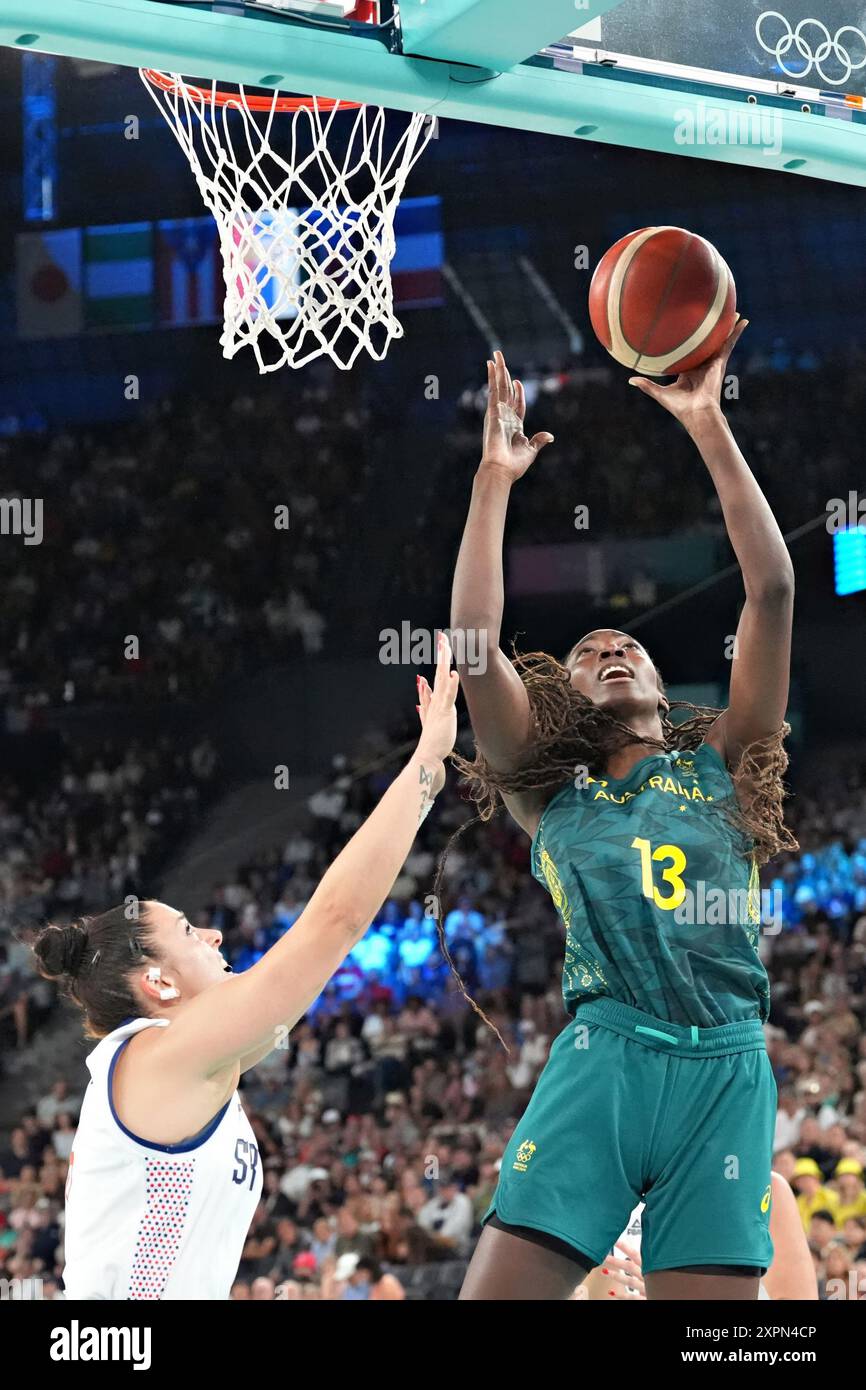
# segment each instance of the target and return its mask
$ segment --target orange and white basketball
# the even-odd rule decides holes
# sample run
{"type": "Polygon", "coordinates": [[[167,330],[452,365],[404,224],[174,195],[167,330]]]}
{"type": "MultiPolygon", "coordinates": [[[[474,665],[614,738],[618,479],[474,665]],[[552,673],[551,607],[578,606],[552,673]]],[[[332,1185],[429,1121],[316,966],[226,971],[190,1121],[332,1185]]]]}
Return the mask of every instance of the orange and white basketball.
{"type": "Polygon", "coordinates": [[[721,346],[736,323],[736,289],[730,269],[714,246],[698,235],[677,227],[649,227],[627,234],[605,253],[595,270],[589,290],[589,310],[593,328],[602,345],[623,366],[650,375],[667,375],[689,370],[701,364],[721,346]]]}

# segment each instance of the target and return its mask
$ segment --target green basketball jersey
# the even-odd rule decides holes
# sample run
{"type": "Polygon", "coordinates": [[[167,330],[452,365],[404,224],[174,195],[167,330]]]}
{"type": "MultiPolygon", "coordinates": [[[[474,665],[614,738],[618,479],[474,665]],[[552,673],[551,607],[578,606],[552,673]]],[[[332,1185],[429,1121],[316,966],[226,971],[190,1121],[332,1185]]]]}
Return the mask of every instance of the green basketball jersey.
{"type": "Polygon", "coordinates": [[[722,757],[707,743],[690,752],[655,753],[639,761],[624,779],[578,777],[557,792],[545,808],[532,844],[532,873],[549,891],[567,929],[562,993],[571,1014],[580,1000],[605,995],[669,1022],[707,1027],[769,1016],[769,984],[757,951],[760,916],[760,892],[757,869],[741,837],[723,812],[735,793],[722,757]]]}

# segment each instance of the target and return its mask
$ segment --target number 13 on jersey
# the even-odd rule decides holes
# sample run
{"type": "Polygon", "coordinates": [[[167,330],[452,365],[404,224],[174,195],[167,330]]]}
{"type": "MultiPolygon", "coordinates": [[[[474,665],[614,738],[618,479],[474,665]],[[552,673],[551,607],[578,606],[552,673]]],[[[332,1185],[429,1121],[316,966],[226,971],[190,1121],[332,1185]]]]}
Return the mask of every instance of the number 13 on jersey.
{"type": "Polygon", "coordinates": [[[686,856],[680,847],[670,844],[663,844],[653,850],[650,841],[636,836],[630,847],[639,851],[641,866],[641,885],[643,895],[651,899],[659,909],[672,910],[683,904],[686,894],[686,885],[681,876],[687,865],[686,856]],[[653,864],[670,860],[669,866],[661,870],[661,877],[670,887],[670,892],[663,894],[654,882],[653,864]]]}

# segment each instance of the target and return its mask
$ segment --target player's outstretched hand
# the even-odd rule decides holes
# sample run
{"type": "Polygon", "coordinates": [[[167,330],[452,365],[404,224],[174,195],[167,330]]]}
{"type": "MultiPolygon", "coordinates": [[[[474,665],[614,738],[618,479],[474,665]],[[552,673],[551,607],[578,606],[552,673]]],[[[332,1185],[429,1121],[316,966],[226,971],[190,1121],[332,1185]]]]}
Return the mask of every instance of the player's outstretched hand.
{"type": "Polygon", "coordinates": [[[637,1247],[621,1239],[616,1245],[614,1255],[604,1263],[611,1279],[611,1287],[608,1296],[646,1300],[646,1294],[642,1271],[641,1255],[637,1247]]]}
{"type": "Polygon", "coordinates": [[[646,1301],[646,1292],[642,1272],[641,1255],[637,1247],[621,1239],[616,1244],[614,1251],[604,1260],[602,1265],[593,1269],[574,1295],[575,1301],[599,1301],[611,1299],[646,1301]]]}
{"type": "Polygon", "coordinates": [[[493,361],[488,361],[488,405],[484,423],[483,447],[481,467],[501,472],[513,482],[523,476],[543,448],[553,441],[553,436],[544,431],[527,438],[524,432],[524,420],[526,408],[524,388],[519,380],[512,381],[502,353],[496,350],[493,361]]]}
{"type": "Polygon", "coordinates": [[[456,697],[459,686],[458,673],[450,669],[452,656],[450,643],[445,633],[440,633],[438,641],[436,671],[432,690],[424,676],[418,678],[418,712],[422,727],[418,748],[418,754],[438,764],[432,790],[434,797],[445,782],[444,760],[453,749],[457,731],[456,697]]]}
{"type": "Polygon", "coordinates": [[[640,376],[629,378],[630,384],[657,401],[688,429],[709,412],[718,411],[727,363],[732,351],[748,324],[748,320],[740,317],[730,335],[715,354],[697,368],[680,374],[672,384],[664,386],[640,376]]]}

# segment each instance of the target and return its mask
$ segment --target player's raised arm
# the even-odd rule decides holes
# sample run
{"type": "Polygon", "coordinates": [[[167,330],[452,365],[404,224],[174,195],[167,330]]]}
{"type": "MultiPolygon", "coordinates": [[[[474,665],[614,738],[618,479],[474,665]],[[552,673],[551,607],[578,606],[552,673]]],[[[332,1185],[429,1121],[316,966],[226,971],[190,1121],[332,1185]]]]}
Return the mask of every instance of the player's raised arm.
{"type": "Polygon", "coordinates": [[[451,654],[447,639],[441,637],[433,690],[422,680],[419,691],[422,731],[416,750],[374,810],[329,868],[299,919],[285,936],[250,970],[194,997],[173,1022],[160,1044],[187,1076],[209,1076],[258,1050],[267,1051],[274,1046],[274,1031],[281,1026],[292,1026],[303,1015],[365,931],[387,897],[413,843],[419,825],[445,781],[444,759],[452,749],[456,734],[456,697],[459,676],[450,670],[451,654]]]}
{"type": "Polygon", "coordinates": [[[529,701],[521,679],[499,645],[504,604],[503,545],[506,515],[512,486],[525,474],[552,436],[542,431],[528,440],[523,430],[526,403],[522,383],[512,380],[501,352],[495,353],[495,360],[487,363],[489,399],[484,425],[482,458],[473,483],[471,501],[455,571],[452,591],[451,630],[477,633],[476,650],[484,651],[485,661],[459,668],[478,748],[494,766],[504,771],[513,766],[528,744],[530,733],[529,701]]]}
{"type": "Polygon", "coordinates": [[[745,747],[778,731],[784,719],[788,698],[794,587],[794,571],[787,548],[771,509],[735,440],[721,410],[720,398],[728,357],[748,323],[741,319],[720,351],[699,368],[680,375],[674,384],[662,387],[638,376],[631,383],[666,407],[686,429],[702,456],[718,493],[728,535],[741,569],[746,596],[736,635],[728,708],[716,723],[708,739],[734,767],[745,747]]]}

